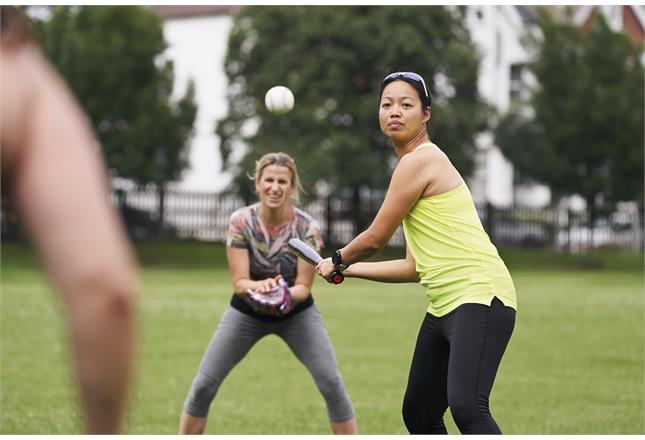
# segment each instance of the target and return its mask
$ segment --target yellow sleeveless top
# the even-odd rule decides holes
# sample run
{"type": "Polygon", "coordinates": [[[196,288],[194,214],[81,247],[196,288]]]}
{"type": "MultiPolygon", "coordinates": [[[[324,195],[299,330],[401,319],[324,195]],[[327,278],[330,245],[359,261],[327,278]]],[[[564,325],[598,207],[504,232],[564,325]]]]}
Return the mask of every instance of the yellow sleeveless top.
{"type": "MultiPolygon", "coordinates": [[[[517,309],[515,288],[510,274],[484,229],[478,215],[468,187],[463,184],[445,193],[420,199],[402,221],[407,245],[416,262],[416,268],[429,300],[428,313],[438,317],[444,316],[462,304],[473,303],[489,305],[496,295],[507,306],[517,309]]],[[[435,144],[427,143],[417,147],[417,149],[435,144]]]]}

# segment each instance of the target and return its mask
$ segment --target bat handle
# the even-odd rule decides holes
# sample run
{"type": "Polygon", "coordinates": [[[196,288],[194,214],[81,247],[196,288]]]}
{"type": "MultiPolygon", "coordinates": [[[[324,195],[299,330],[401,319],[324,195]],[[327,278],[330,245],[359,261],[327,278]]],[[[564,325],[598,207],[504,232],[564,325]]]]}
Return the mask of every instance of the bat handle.
{"type": "Polygon", "coordinates": [[[344,275],[339,271],[335,271],[330,275],[330,279],[332,283],[337,285],[342,283],[344,280],[344,275]]]}

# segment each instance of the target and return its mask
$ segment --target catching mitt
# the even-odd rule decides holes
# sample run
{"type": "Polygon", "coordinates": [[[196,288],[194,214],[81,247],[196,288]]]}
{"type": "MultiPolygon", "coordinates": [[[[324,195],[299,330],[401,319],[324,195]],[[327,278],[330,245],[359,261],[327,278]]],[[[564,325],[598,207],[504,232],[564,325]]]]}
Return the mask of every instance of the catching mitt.
{"type": "Polygon", "coordinates": [[[246,302],[257,312],[268,315],[275,316],[283,316],[290,312],[293,308],[291,294],[287,283],[284,279],[280,278],[276,287],[266,292],[258,292],[249,289],[245,296],[246,302]]]}

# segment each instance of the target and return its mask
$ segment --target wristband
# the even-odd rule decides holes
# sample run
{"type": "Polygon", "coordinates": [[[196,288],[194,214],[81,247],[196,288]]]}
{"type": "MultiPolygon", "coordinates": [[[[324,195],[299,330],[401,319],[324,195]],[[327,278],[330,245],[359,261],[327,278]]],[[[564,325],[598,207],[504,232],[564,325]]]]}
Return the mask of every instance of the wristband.
{"type": "Polygon", "coordinates": [[[342,263],[342,259],[341,255],[340,250],[336,250],[332,255],[331,259],[336,269],[342,272],[343,271],[349,266],[342,263]]]}

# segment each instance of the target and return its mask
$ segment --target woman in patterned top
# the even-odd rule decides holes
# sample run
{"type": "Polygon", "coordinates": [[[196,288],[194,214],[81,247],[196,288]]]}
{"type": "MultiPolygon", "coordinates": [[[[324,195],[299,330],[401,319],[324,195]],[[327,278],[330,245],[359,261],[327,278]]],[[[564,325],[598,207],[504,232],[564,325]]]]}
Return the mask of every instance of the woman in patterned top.
{"type": "Polygon", "coordinates": [[[180,423],[180,434],[203,434],[210,406],[224,378],[249,351],[254,344],[266,335],[275,334],[284,340],[297,358],[308,368],[325,400],[332,430],[336,434],[357,434],[357,428],[353,407],[346,390],[337,365],[335,354],[321,315],[311,296],[311,288],[315,274],[313,267],[296,258],[286,247],[290,238],[299,238],[318,250],[322,243],[319,226],[310,215],[292,205],[298,200],[299,179],[293,158],[283,153],[268,153],[256,162],[256,170],[253,178],[260,202],[235,211],[231,216],[226,250],[234,291],[230,305],[224,313],[203,358],[184,405],[180,423]],[[269,315],[255,309],[245,300],[247,291],[270,291],[281,277],[288,282],[292,295],[293,309],[282,316],[269,315]]]}

